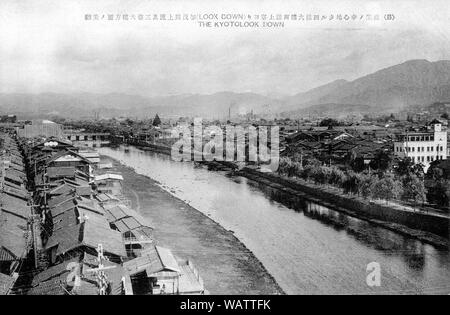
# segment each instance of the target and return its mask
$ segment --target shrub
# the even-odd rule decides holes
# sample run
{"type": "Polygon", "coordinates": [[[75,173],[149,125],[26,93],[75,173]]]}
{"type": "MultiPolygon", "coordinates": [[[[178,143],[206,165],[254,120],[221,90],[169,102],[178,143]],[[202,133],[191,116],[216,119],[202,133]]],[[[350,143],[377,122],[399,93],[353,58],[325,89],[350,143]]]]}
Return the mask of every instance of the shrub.
{"type": "Polygon", "coordinates": [[[344,190],[345,193],[350,193],[355,194],[359,193],[358,187],[360,182],[360,175],[351,171],[349,172],[348,172],[346,177],[344,181],[342,186],[344,190]]]}
{"type": "Polygon", "coordinates": [[[330,184],[335,186],[338,187],[342,187],[343,184],[346,179],[346,177],[345,173],[336,167],[332,167],[330,176],[329,181],[330,184]]]}

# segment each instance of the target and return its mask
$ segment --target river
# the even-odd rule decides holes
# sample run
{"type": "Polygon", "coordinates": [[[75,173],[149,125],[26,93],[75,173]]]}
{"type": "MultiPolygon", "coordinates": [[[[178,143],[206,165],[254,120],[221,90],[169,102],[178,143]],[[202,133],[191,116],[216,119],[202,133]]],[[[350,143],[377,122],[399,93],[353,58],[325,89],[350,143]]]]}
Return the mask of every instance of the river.
{"type": "Polygon", "coordinates": [[[160,183],[161,187],[212,219],[228,230],[234,231],[235,236],[257,257],[286,293],[295,294],[450,294],[450,251],[439,250],[432,246],[327,208],[299,199],[294,200],[241,177],[228,175],[224,172],[209,171],[204,167],[198,167],[191,163],[174,162],[167,156],[130,147],[127,152],[121,147],[116,149],[108,148],[100,148],[99,153],[109,156],[134,169],[136,173],[147,176],[160,183]],[[366,268],[371,261],[380,265],[381,279],[380,286],[369,286],[365,280],[371,271],[366,268]]]}

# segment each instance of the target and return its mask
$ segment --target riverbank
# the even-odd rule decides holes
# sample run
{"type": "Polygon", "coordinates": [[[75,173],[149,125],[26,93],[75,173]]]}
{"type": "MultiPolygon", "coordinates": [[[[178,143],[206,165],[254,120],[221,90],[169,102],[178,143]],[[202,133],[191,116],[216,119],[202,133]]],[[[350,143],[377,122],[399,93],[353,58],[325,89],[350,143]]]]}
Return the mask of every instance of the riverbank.
{"type": "Polygon", "coordinates": [[[134,208],[153,222],[155,238],[160,245],[170,247],[175,255],[186,257],[192,261],[202,276],[206,287],[211,294],[283,294],[284,292],[253,253],[235,237],[233,233],[225,229],[208,217],[161,188],[159,183],[147,176],[137,174],[133,169],[122,164],[118,161],[108,157],[102,156],[103,162],[113,162],[113,171],[120,172],[124,178],[124,193],[131,201],[134,208]]]}
{"type": "MultiPolygon", "coordinates": [[[[449,233],[450,229],[448,217],[440,216],[419,212],[408,212],[386,205],[374,204],[357,197],[345,196],[336,192],[330,191],[323,187],[307,182],[295,180],[283,177],[277,174],[269,173],[263,173],[249,168],[245,168],[235,173],[235,174],[279,190],[284,193],[298,196],[299,195],[306,199],[341,212],[354,217],[377,225],[392,231],[414,238],[442,249],[450,250],[449,237],[449,233]]],[[[170,148],[160,145],[154,144],[150,144],[145,146],[136,146],[145,151],[150,151],[165,154],[170,154],[170,148]]],[[[204,162],[211,170],[222,170],[235,171],[230,163],[222,162],[204,162]]]]}
{"type": "Polygon", "coordinates": [[[402,213],[401,210],[393,209],[389,207],[362,201],[355,197],[351,198],[327,191],[322,187],[309,183],[296,181],[284,178],[276,174],[272,174],[262,173],[255,170],[245,168],[236,174],[291,195],[299,195],[303,198],[324,206],[377,225],[392,231],[414,238],[442,249],[449,249],[448,232],[447,238],[427,231],[425,229],[431,230],[443,234],[448,230],[448,219],[422,213],[402,213]],[[405,224],[415,225],[423,229],[409,227],[405,224]]]}
{"type": "Polygon", "coordinates": [[[167,155],[144,151],[132,146],[121,146],[114,149],[110,148],[99,149],[100,153],[109,156],[132,168],[136,173],[153,178],[166,191],[220,224],[225,230],[230,231],[249,249],[287,294],[375,294],[413,292],[417,294],[430,294],[447,290],[450,277],[450,252],[442,250],[413,238],[386,229],[382,227],[306,200],[300,194],[288,195],[277,189],[248,179],[242,176],[235,176],[229,171],[210,171],[207,166],[189,162],[183,163],[175,162],[167,155]],[[372,262],[378,262],[382,268],[382,287],[369,287],[366,283],[367,272],[365,267],[372,262]]]}

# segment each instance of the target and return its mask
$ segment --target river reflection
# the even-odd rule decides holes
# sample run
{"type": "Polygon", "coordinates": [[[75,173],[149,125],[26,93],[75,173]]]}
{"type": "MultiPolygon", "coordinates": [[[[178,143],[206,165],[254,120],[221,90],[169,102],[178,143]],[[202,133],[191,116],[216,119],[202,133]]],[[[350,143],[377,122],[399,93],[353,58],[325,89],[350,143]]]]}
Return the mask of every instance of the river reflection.
{"type": "MultiPolygon", "coordinates": [[[[301,212],[307,217],[317,220],[338,231],[344,231],[349,235],[375,249],[384,251],[384,255],[401,255],[409,268],[419,271],[424,268],[425,258],[425,252],[423,243],[415,239],[385,229],[379,228],[374,224],[349,216],[345,214],[311,202],[307,200],[264,185],[250,180],[247,180],[250,185],[259,189],[272,200],[279,202],[297,212],[301,212]]],[[[445,253],[441,257],[449,258],[445,253]]],[[[242,183],[241,178],[238,183],[242,183]]]]}
{"type": "Polygon", "coordinates": [[[135,169],[137,173],[146,175],[161,183],[162,187],[221,224],[227,229],[234,231],[236,236],[253,252],[287,293],[320,293],[343,294],[378,293],[450,293],[450,257],[448,251],[440,251],[415,239],[378,227],[368,222],[354,218],[300,198],[240,177],[231,176],[225,172],[208,171],[204,166],[195,166],[191,163],[176,163],[167,156],[143,151],[130,147],[128,153],[122,149],[101,148],[100,153],[110,156],[135,169]],[[382,282],[380,287],[370,287],[366,284],[367,264],[371,262],[377,262],[381,265],[382,282]]]}

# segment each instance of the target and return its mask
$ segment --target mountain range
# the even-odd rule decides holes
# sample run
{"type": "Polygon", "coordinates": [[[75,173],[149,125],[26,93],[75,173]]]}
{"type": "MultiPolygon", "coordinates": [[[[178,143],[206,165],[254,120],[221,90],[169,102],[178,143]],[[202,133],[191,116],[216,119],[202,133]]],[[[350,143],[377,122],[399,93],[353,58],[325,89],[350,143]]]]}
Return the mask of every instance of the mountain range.
{"type": "Polygon", "coordinates": [[[324,116],[337,117],[355,113],[378,113],[389,112],[393,113],[416,106],[427,105],[436,102],[450,102],[450,60],[431,62],[424,60],[411,60],[400,64],[386,68],[351,81],[341,79],[295,95],[283,97],[269,97],[254,93],[220,92],[208,95],[188,94],[170,96],[150,97],[117,93],[104,94],[82,93],[63,94],[53,93],[29,94],[0,94],[0,111],[4,113],[15,113],[22,119],[53,116],[57,115],[69,118],[93,117],[95,111],[103,117],[125,116],[132,117],[151,117],[158,112],[163,117],[194,116],[208,118],[222,118],[250,112],[271,116],[278,115],[289,117],[317,114],[324,116]]]}

